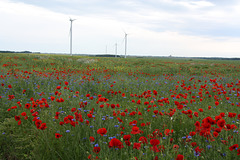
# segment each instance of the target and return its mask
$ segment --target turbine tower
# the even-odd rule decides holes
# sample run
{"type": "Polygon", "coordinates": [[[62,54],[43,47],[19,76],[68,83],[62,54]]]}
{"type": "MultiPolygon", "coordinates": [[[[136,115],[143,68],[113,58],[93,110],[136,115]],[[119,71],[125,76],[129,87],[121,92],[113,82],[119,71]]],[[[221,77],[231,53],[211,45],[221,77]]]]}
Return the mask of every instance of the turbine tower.
{"type": "Polygon", "coordinates": [[[125,57],[126,59],[127,47],[127,35],[129,35],[125,32],[124,31],[125,35],[125,57]]]}
{"type": "Polygon", "coordinates": [[[72,19],[70,18],[71,25],[70,28],[70,54],[72,57],[72,22],[77,19],[72,19]]]}

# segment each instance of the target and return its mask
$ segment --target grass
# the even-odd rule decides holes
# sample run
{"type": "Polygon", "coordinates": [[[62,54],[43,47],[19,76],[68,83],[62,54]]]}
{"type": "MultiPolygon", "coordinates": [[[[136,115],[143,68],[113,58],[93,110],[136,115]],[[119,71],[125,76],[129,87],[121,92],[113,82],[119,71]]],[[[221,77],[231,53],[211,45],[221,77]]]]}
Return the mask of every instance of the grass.
{"type": "Polygon", "coordinates": [[[166,58],[159,59],[143,58],[139,59],[135,58],[124,59],[116,58],[97,58],[76,56],[31,54],[0,54],[0,105],[0,133],[0,142],[1,146],[0,153],[0,159],[110,159],[177,159],[181,154],[186,159],[238,159],[239,147],[231,151],[229,147],[240,144],[239,132],[240,80],[240,61],[182,60],[166,58]],[[102,136],[98,132],[100,128],[104,128],[108,131],[102,136]],[[148,143],[139,142],[140,137],[145,137],[148,143]],[[129,140],[124,140],[124,135],[131,135],[129,140]],[[161,142],[154,146],[153,140],[161,142]],[[200,122],[200,127],[196,126],[196,121],[200,122]],[[114,138],[120,140],[112,144],[114,138]],[[226,122],[221,126],[219,121],[226,122]],[[140,128],[134,131],[134,126],[140,128]],[[215,131],[219,129],[217,137],[215,131]],[[94,136],[94,141],[89,138],[94,136]],[[56,138],[57,133],[60,137],[56,138]]]}

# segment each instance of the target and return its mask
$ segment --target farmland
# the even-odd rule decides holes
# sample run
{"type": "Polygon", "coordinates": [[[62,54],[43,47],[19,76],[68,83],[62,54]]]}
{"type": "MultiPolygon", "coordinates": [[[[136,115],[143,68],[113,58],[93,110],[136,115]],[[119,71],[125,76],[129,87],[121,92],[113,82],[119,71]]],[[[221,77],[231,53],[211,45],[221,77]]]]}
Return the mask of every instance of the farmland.
{"type": "Polygon", "coordinates": [[[117,58],[98,58],[75,56],[32,54],[8,54],[0,54],[0,106],[0,159],[92,159],[113,160],[125,159],[140,160],[175,159],[180,160],[205,159],[209,160],[218,159],[240,159],[240,129],[240,61],[223,61],[161,58],[157,59],[145,58],[129,58],[125,59],[117,58]]]}

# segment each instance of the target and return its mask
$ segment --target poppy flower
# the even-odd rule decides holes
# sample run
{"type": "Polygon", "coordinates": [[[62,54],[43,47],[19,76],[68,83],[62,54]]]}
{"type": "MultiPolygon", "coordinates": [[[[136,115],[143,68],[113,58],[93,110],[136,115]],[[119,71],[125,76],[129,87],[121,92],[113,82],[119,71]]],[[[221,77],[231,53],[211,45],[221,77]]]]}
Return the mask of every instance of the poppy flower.
{"type": "Polygon", "coordinates": [[[31,107],[31,104],[27,103],[26,105],[25,103],[25,108],[28,109],[31,107]]]}
{"type": "Polygon", "coordinates": [[[141,147],[141,143],[134,143],[133,148],[134,149],[135,149],[139,150],[141,147]]]}
{"type": "Polygon", "coordinates": [[[123,139],[127,141],[130,140],[131,136],[132,135],[125,135],[124,134],[123,139]]]}
{"type": "Polygon", "coordinates": [[[94,142],[95,140],[95,138],[91,136],[89,138],[91,142],[94,142]]]}
{"type": "Polygon", "coordinates": [[[15,116],[15,120],[18,121],[20,120],[20,116],[15,116]]]}
{"type": "Polygon", "coordinates": [[[138,129],[140,128],[135,126],[133,127],[132,128],[131,134],[138,134],[142,132],[138,129]]]}
{"type": "Polygon", "coordinates": [[[76,108],[72,108],[71,111],[71,112],[75,112],[76,110],[76,108]]]}
{"type": "Polygon", "coordinates": [[[26,116],[26,112],[22,112],[21,114],[22,116],[26,116]]]}
{"type": "Polygon", "coordinates": [[[126,140],[125,143],[128,147],[129,146],[131,145],[131,142],[128,140],[126,140]]]}
{"type": "Polygon", "coordinates": [[[178,154],[176,160],[183,160],[184,158],[184,156],[180,154],[178,154]]]}
{"type": "Polygon", "coordinates": [[[63,136],[58,133],[55,133],[55,138],[57,138],[57,139],[63,136]]]}
{"type": "Polygon", "coordinates": [[[139,142],[143,143],[144,144],[148,144],[147,139],[147,138],[143,136],[139,138],[139,142]]]}
{"type": "Polygon", "coordinates": [[[214,130],[213,135],[214,137],[218,137],[219,133],[215,131],[214,130]]]}
{"type": "Polygon", "coordinates": [[[173,149],[179,150],[177,149],[179,149],[179,146],[177,145],[173,145],[173,149]]]}
{"type": "Polygon", "coordinates": [[[220,128],[223,128],[224,127],[226,123],[224,119],[222,119],[218,121],[217,124],[220,128]]]}
{"type": "Polygon", "coordinates": [[[92,118],[92,114],[87,114],[88,118],[92,118]]]}
{"type": "Polygon", "coordinates": [[[122,142],[119,140],[115,138],[111,139],[111,141],[109,143],[109,148],[113,148],[111,147],[115,148],[119,148],[120,149],[124,147],[122,142]]]}
{"type": "Polygon", "coordinates": [[[93,152],[97,154],[100,152],[101,148],[99,147],[94,147],[93,152]]]}
{"type": "Polygon", "coordinates": [[[158,139],[151,139],[150,142],[151,145],[156,146],[161,143],[160,142],[158,139]]]}
{"type": "Polygon", "coordinates": [[[66,86],[69,84],[66,80],[65,83],[66,86]]]}
{"type": "Polygon", "coordinates": [[[237,151],[237,155],[240,155],[240,147],[237,151]]]}
{"type": "Polygon", "coordinates": [[[39,129],[44,130],[47,128],[46,125],[46,123],[42,123],[40,127],[39,128],[39,129]]]}
{"type": "Polygon", "coordinates": [[[235,144],[229,147],[230,152],[231,151],[232,151],[239,147],[239,145],[237,144],[235,144]]]}
{"type": "Polygon", "coordinates": [[[193,142],[191,143],[192,147],[194,147],[198,144],[195,142],[193,142]]]}
{"type": "Polygon", "coordinates": [[[102,136],[107,133],[107,132],[106,128],[101,128],[97,130],[97,133],[101,135],[102,136]]]}

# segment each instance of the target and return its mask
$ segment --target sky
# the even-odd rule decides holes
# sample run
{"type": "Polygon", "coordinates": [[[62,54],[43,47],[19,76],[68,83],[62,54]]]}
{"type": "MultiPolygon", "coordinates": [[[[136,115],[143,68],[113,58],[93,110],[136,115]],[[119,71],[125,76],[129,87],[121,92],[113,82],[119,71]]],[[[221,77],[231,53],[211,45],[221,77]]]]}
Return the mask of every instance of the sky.
{"type": "Polygon", "coordinates": [[[117,55],[124,55],[124,49],[125,45],[124,40],[125,33],[127,33],[127,55],[158,56],[199,57],[240,57],[240,0],[0,0],[0,50],[21,51],[27,51],[47,53],[70,53],[70,18],[74,19],[72,27],[73,41],[72,46],[73,54],[96,54],[115,53],[117,43],[117,55]]]}

